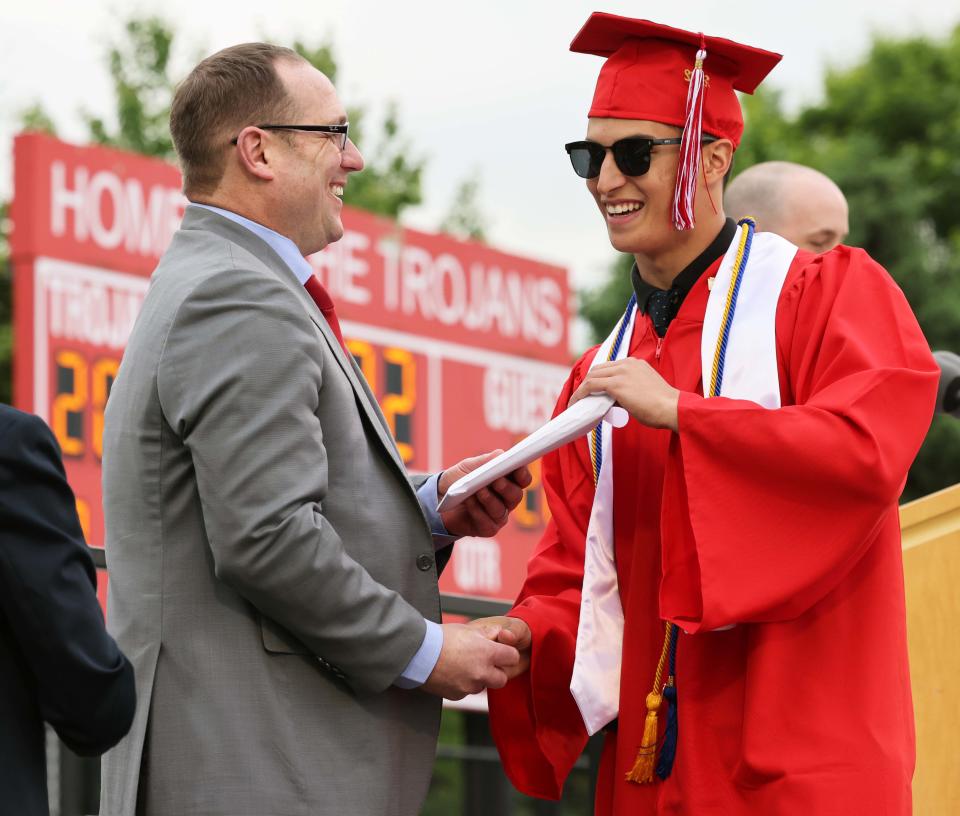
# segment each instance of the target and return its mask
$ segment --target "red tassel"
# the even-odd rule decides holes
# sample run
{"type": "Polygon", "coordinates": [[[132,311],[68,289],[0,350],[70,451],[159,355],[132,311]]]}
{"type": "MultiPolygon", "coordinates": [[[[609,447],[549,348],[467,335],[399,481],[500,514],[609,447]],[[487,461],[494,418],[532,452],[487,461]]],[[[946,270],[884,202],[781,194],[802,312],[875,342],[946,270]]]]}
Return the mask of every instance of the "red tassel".
{"type": "Polygon", "coordinates": [[[698,177],[700,169],[702,146],[702,118],[705,90],[705,78],[702,64],[707,54],[701,37],[701,48],[697,51],[694,69],[691,73],[686,106],[686,119],[682,136],[673,211],[674,226],[678,230],[692,229],[695,225],[694,208],[698,177]]]}

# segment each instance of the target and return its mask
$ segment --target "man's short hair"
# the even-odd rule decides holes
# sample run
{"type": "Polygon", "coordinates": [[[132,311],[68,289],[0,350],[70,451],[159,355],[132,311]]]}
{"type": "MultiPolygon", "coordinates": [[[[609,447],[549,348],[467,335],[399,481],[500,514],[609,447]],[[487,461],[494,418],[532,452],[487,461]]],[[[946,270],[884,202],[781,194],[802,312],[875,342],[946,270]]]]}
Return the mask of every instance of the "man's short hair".
{"type": "Polygon", "coordinates": [[[185,194],[213,192],[223,175],[230,141],[243,127],[264,123],[279,123],[294,114],[294,106],[276,70],[276,63],[281,60],[302,61],[302,57],[291,49],[266,43],[246,43],[224,49],[201,61],[177,87],[171,106],[170,129],[174,146],[180,161],[185,194]]]}

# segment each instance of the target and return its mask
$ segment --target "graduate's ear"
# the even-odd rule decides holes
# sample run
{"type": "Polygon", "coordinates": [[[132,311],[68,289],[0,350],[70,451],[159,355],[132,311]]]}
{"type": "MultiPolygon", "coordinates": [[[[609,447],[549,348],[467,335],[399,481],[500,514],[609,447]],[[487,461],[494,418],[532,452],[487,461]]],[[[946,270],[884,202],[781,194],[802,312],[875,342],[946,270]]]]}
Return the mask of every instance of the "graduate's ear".
{"type": "Polygon", "coordinates": [[[734,150],[732,142],[727,139],[719,139],[705,145],[703,149],[702,166],[707,185],[711,187],[716,183],[722,182],[732,165],[734,150]]]}

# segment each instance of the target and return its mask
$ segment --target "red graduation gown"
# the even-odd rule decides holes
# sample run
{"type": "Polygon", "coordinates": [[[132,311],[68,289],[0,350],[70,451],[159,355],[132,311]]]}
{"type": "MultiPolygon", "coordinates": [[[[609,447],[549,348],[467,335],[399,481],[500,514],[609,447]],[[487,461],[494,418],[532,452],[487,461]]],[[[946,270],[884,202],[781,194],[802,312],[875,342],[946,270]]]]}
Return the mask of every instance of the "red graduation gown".
{"type": "MultiPolygon", "coordinates": [[[[908,672],[898,500],[908,469],[930,425],[939,373],[909,306],[888,274],[861,250],[840,247],[822,256],[799,252],[788,272],[776,312],[777,355],[783,408],[771,411],[744,400],[702,397],[700,344],[708,277],[717,273],[718,260],[695,283],[661,342],[647,317],[638,315],[629,354],[648,361],[680,391],[679,432],[649,429],[634,421],[613,432],[615,554],[625,622],[618,728],[606,736],[595,813],[636,816],[648,814],[798,814],[910,814],[915,731],[908,672]],[[641,741],[647,695],[663,641],[663,618],[682,626],[677,657],[679,740],[673,774],[664,782],[642,786],[624,780],[641,741]]],[[[513,615],[527,621],[533,633],[531,670],[489,696],[492,731],[509,776],[518,789],[536,797],[556,798],[587,737],[569,688],[579,614],[585,537],[594,492],[586,442],[579,439],[544,458],[543,479],[553,518],[530,563],[513,615]]],[[[578,361],[557,402],[561,411],[589,368],[595,349],[578,361]]]]}

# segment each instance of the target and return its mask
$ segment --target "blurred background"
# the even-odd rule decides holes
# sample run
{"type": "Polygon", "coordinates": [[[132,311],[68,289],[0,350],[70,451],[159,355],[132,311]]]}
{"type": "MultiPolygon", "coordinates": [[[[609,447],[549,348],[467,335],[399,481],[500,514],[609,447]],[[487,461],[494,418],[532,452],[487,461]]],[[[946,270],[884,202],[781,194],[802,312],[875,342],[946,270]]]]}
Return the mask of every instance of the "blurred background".
{"type": "MultiPolygon", "coordinates": [[[[567,45],[592,10],[646,17],[784,53],[784,59],[756,96],[743,98],[747,124],[733,173],[770,158],[795,161],[817,168],[835,180],[849,199],[851,232],[845,243],[863,247],[894,276],[912,305],[932,348],[960,351],[960,97],[960,8],[954,3],[911,0],[781,3],[768,2],[657,4],[594,2],[381,3],[364,0],[234,2],[5,1],[0,35],[0,401],[11,402],[13,272],[10,257],[13,137],[23,131],[43,131],[69,143],[110,146],[174,162],[166,121],[173,87],[200,58],[224,46],[260,38],[293,47],[333,79],[350,114],[351,133],[367,160],[367,170],[351,179],[345,203],[427,233],[441,232],[569,271],[571,294],[570,360],[604,336],[627,300],[630,258],[615,255],[590,198],[570,169],[562,144],[582,136],[600,59],[567,52],[567,45]]],[[[446,712],[435,781],[424,813],[588,813],[591,790],[588,754],[559,806],[524,800],[507,789],[491,750],[482,710],[446,712]]],[[[904,502],[926,496],[960,481],[960,422],[939,413],[907,481],[904,502]]],[[[50,788],[56,814],[95,812],[90,770],[67,761],[55,783],[67,785],[74,800],[50,788]]]]}

